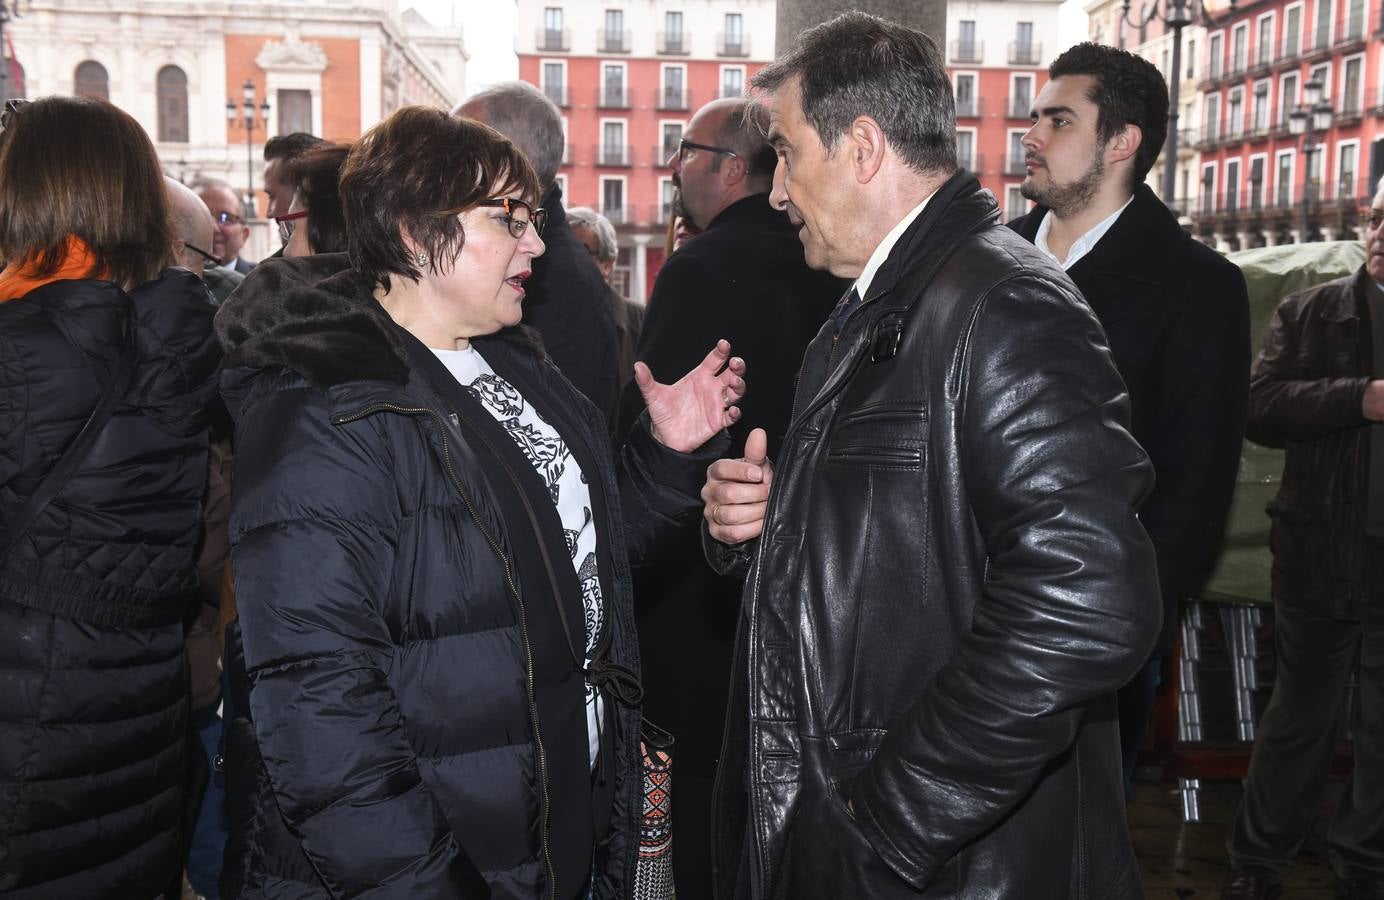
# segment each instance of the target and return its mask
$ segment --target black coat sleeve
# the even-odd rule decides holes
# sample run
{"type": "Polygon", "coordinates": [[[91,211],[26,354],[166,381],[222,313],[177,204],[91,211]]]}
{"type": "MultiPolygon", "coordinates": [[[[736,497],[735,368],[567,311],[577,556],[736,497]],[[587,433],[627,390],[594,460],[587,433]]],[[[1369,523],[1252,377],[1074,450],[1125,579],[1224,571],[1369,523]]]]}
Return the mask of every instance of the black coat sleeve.
{"type": "Polygon", "coordinates": [[[620,486],[622,512],[628,536],[629,559],[632,566],[640,566],[656,558],[665,544],[696,524],[702,509],[700,495],[708,466],[726,452],[730,439],[724,430],[692,453],[681,453],[658,443],[649,429],[647,416],[643,416],[634,424],[617,454],[617,475],[620,486]]]}
{"type": "Polygon", "coordinates": [[[980,597],[953,656],[919,692],[918,701],[894,722],[878,753],[848,790],[859,825],[871,844],[897,874],[921,890],[962,847],[981,836],[1026,796],[1051,761],[1073,746],[1090,701],[1112,693],[1139,670],[1157,636],[1160,616],[1152,547],[1134,512],[1153,482],[1147,458],[1128,431],[1129,412],[1123,384],[1110,360],[1098,322],[1085,306],[1050,282],[1022,276],[990,291],[959,363],[964,379],[958,403],[961,481],[988,558],[980,597]]]}
{"type": "Polygon", "coordinates": [[[255,736],[282,816],[333,897],[487,897],[488,888],[454,837],[444,811],[421,776],[387,672],[395,641],[380,611],[390,585],[401,512],[387,441],[374,420],[334,426],[322,394],[304,388],[279,390],[258,401],[240,421],[232,518],[233,564],[255,736]]]}
{"type": "Polygon", "coordinates": [[[1326,377],[1305,371],[1300,362],[1304,331],[1308,322],[1308,295],[1291,295],[1280,303],[1266,331],[1263,346],[1251,373],[1247,436],[1265,447],[1283,448],[1288,441],[1310,441],[1344,430],[1369,424],[1363,413],[1363,397],[1370,379],[1361,377],[1326,377]]]}

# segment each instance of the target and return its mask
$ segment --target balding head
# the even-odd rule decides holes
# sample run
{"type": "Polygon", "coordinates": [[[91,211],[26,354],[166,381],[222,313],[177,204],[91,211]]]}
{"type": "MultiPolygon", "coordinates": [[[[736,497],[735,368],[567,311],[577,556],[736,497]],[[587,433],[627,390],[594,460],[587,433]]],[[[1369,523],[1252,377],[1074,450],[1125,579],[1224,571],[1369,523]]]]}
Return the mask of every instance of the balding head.
{"type": "Polygon", "coordinates": [[[687,142],[716,149],[690,148],[673,160],[674,180],[680,191],[682,212],[698,227],[704,229],[723,209],[746,197],[771,191],[776,160],[775,153],[767,142],[768,112],[762,105],[742,98],[725,98],[709,102],[695,113],[683,135],[687,142]]]}
{"type": "Polygon", "coordinates": [[[518,81],[500,83],[477,93],[454,109],[454,114],[485,123],[510,139],[527,158],[534,169],[544,193],[553,185],[564,155],[565,143],[560,112],[553,102],[533,85],[518,81]]]}
{"type": "Polygon", "coordinates": [[[215,224],[209,210],[197,194],[177,180],[165,176],[165,187],[168,195],[172,234],[178,263],[201,276],[206,258],[188,247],[193,247],[210,254],[215,230],[215,224]]]}

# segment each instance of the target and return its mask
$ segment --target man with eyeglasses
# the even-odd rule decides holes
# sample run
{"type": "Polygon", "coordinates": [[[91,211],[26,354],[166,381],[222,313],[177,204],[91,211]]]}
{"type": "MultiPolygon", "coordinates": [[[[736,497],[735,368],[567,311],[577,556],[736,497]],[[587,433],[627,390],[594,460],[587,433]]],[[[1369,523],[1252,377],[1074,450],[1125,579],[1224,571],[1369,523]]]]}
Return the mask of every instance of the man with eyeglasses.
{"type": "Polygon", "coordinates": [[[174,179],[164,177],[170,204],[170,215],[178,264],[192,271],[202,279],[218,303],[223,302],[245,277],[241,273],[223,268],[219,259],[210,252],[216,230],[215,222],[205,204],[191,189],[174,179]]]}
{"type": "Polygon", "coordinates": [[[244,219],[244,207],[234,190],[226,182],[206,181],[197,186],[198,195],[211,213],[216,226],[212,243],[211,254],[222,261],[221,266],[246,275],[256,264],[240,258],[239,254],[251,231],[244,219]]]}
{"type": "Polygon", "coordinates": [[[1221,896],[1227,900],[1279,897],[1283,892],[1282,879],[1314,826],[1334,753],[1351,670],[1358,659],[1356,707],[1352,725],[1354,766],[1326,833],[1327,854],[1343,897],[1384,899],[1384,183],[1382,179],[1365,218],[1366,261],[1359,272],[1283,298],[1270,323],[1251,375],[1247,436],[1257,443],[1286,450],[1280,492],[1270,506],[1276,669],[1272,694],[1254,744],[1244,795],[1227,845],[1235,873],[1221,896]]]}
{"type": "MultiPolygon", "coordinates": [[[[804,350],[845,288],[845,281],[808,267],[794,227],[784,213],[769,206],[775,158],[765,138],[768,112],[757,103],[731,98],[712,101],[694,113],[670,162],[683,215],[703,231],[667,260],[657,276],[635,354],[661,379],[700,357],[697,345],[723,335],[746,361],[753,384],[741,402],[743,423],[731,426],[732,455],[741,456],[750,427],[766,428],[771,452],[776,452],[788,422],[794,381],[804,350]]],[[[703,559],[697,523],[690,523],[681,541],[635,575],[635,601],[641,639],[646,712],[650,720],[671,731],[677,738],[677,850],[674,856],[675,880],[680,896],[711,897],[710,801],[722,736],[741,581],[717,575],[703,559]]],[[[632,383],[624,388],[618,435],[628,433],[644,405],[632,383]]]]}

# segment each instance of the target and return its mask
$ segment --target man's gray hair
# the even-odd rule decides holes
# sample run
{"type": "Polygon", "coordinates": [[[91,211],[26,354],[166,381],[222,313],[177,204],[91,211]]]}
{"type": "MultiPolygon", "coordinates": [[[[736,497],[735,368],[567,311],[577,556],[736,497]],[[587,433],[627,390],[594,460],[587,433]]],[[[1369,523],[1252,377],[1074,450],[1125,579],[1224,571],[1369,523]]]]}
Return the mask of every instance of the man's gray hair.
{"type": "Polygon", "coordinates": [[[552,100],[531,84],[519,81],[511,81],[494,85],[467,98],[457,110],[476,103],[485,106],[484,121],[512,141],[529,160],[545,193],[555,182],[565,152],[565,141],[560,112],[552,100]]]}
{"type": "Polygon", "coordinates": [[[597,259],[603,262],[614,260],[618,257],[618,248],[616,232],[610,221],[604,216],[592,208],[583,206],[566,209],[566,217],[568,225],[573,228],[582,227],[590,229],[597,236],[597,259]]]}
{"type": "Polygon", "coordinates": [[[953,91],[936,44],[924,33],[855,10],[802,32],[798,45],[785,56],[765,67],[750,80],[753,89],[772,93],[796,78],[799,84],[803,117],[812,125],[829,156],[834,154],[841,137],[858,116],[869,116],[879,124],[890,147],[914,170],[923,174],[951,174],[957,169],[953,91]]]}

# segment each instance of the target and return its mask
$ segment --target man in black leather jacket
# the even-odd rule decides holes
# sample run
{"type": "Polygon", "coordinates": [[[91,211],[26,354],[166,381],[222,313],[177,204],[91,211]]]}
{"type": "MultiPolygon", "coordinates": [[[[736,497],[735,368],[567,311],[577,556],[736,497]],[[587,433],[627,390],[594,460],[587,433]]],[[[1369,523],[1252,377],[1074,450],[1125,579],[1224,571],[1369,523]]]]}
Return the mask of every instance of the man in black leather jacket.
{"type": "Polygon", "coordinates": [[[708,555],[721,569],[750,568],[719,779],[714,854],[718,895],[724,898],[1127,898],[1143,896],[1125,823],[1114,693],[1139,669],[1158,635],[1161,614],[1153,550],[1134,512],[1153,482],[1147,457],[1129,434],[1129,402],[1096,318],[1064,273],[1014,233],[999,226],[995,199],[956,166],[952,93],[935,45],[921,33],[853,12],[804,33],[796,50],[756,75],[755,86],[773,95],[770,139],[780,156],[771,201],[799,224],[808,263],[857,282],[806,353],[789,429],[774,467],[765,460],[763,432],[751,435],[744,458],[714,463],[704,492],[708,555]]]}

